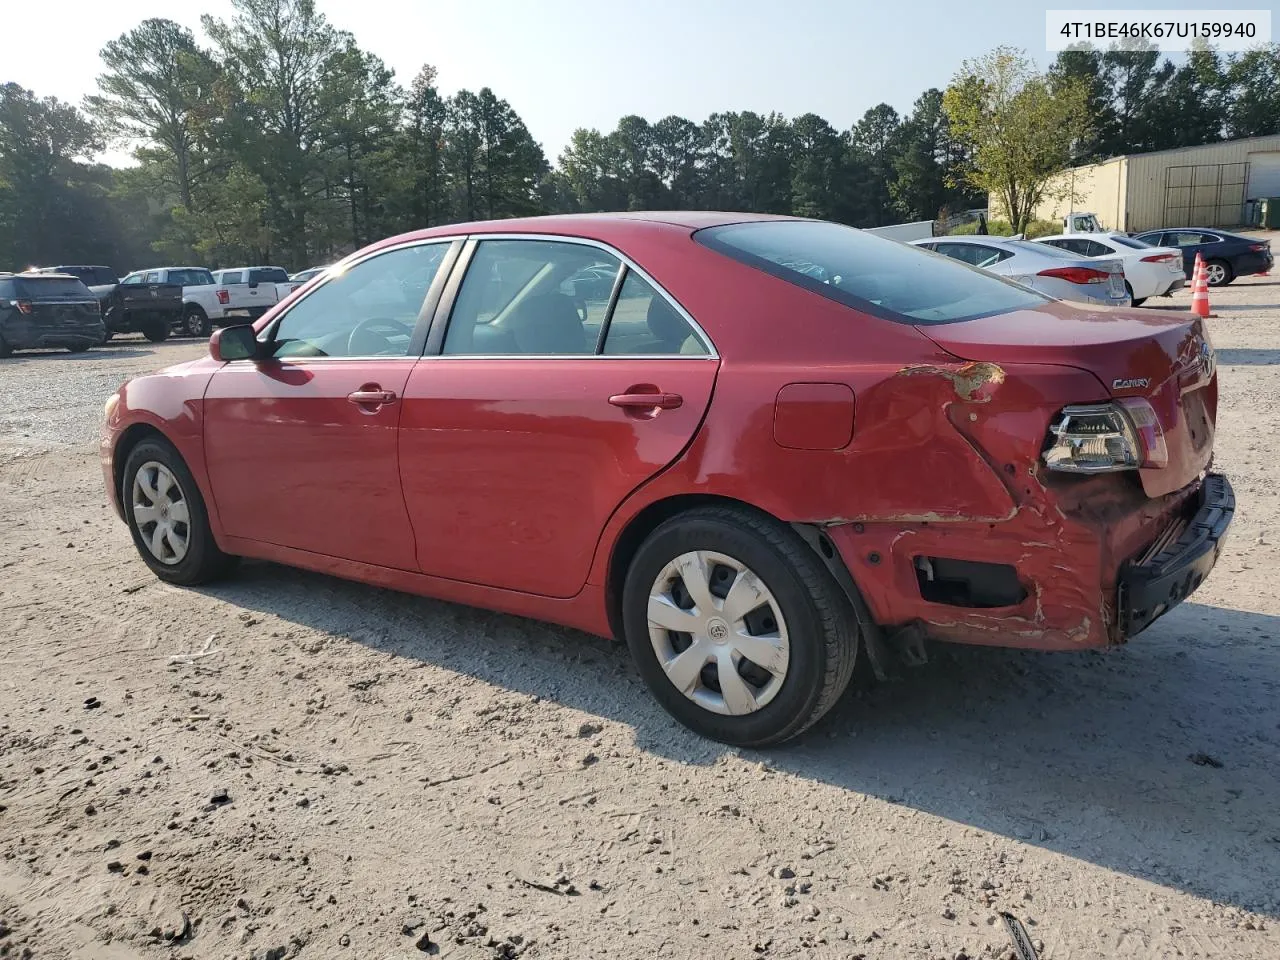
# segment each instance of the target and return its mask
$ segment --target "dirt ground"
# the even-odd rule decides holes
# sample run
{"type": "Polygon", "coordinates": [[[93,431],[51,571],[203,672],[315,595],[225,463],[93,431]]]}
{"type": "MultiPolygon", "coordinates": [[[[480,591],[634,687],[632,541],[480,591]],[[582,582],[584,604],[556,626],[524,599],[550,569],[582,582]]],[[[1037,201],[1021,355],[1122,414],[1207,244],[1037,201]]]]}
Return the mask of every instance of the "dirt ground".
{"type": "MultiPolygon", "coordinates": [[[[726,749],[684,732],[650,700],[621,647],[561,629],[255,562],[212,590],[165,587],[148,573],[105,501],[94,446],[102,402],[122,378],[199,354],[202,343],[118,341],[85,355],[25,354],[0,363],[0,956],[48,958],[553,958],[969,958],[1009,955],[999,910],[1022,917],[1043,958],[1280,958],[1280,406],[1280,277],[1244,280],[1214,294],[1222,387],[1217,463],[1234,482],[1239,503],[1233,537],[1216,571],[1197,595],[1126,647],[1105,653],[1046,655],[950,647],[896,685],[856,685],[828,719],[799,741],[767,753],[726,749]]],[[[1159,305],[1186,308],[1187,292],[1159,305]]]]}

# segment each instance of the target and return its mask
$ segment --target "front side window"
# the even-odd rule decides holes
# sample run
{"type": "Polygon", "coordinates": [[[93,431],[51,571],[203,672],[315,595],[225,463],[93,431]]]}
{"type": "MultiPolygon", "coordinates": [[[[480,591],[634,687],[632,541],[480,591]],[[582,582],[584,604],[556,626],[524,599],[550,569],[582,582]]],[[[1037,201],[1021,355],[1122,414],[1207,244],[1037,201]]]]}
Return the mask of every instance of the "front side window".
{"type": "Polygon", "coordinates": [[[624,281],[614,310],[610,318],[603,351],[607,355],[709,355],[708,350],[689,323],[670,302],[640,275],[629,271],[624,281]]]}
{"type": "Polygon", "coordinates": [[[159,272],[154,271],[152,272],[148,272],[145,277],[144,282],[148,284],[161,283],[161,276],[159,272]]]}
{"type": "Polygon", "coordinates": [[[277,358],[407,357],[421,308],[450,244],[443,242],[399,248],[375,255],[333,275],[287,311],[273,332],[274,354],[277,358]]]}
{"type": "Polygon", "coordinates": [[[949,323],[1016,310],[1043,306],[1052,300],[992,274],[932,255],[917,248],[842,225],[827,222],[782,220],[753,222],[703,229],[694,234],[695,240],[723,254],[837,302],[884,319],[915,324],[949,323]],[[808,264],[809,268],[797,269],[795,263],[808,264]]]}
{"type": "Polygon", "coordinates": [[[604,292],[605,276],[615,276],[622,265],[618,258],[594,246],[564,241],[526,240],[484,240],[477,246],[451,312],[442,352],[447,355],[520,356],[593,355],[610,295],[604,292]]]}
{"type": "Polygon", "coordinates": [[[219,283],[228,284],[238,284],[243,282],[242,271],[223,271],[220,275],[219,283]]]}
{"type": "Polygon", "coordinates": [[[143,281],[143,273],[134,273],[129,275],[121,281],[121,285],[140,285],[143,281]]]}

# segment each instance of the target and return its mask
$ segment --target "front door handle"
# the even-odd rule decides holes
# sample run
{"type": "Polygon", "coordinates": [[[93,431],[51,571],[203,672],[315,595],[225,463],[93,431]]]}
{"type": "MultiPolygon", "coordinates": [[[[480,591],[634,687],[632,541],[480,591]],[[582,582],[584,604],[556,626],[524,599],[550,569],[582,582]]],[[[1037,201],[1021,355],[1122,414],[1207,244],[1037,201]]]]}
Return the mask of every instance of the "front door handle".
{"type": "Polygon", "coordinates": [[[661,392],[647,392],[645,393],[624,393],[609,397],[609,403],[616,406],[626,408],[656,409],[669,410],[681,407],[683,402],[682,396],[678,394],[661,392]]]}
{"type": "Polygon", "coordinates": [[[347,398],[350,402],[360,405],[381,405],[394,402],[397,398],[397,394],[393,391],[381,389],[370,384],[349,394],[347,398]]]}

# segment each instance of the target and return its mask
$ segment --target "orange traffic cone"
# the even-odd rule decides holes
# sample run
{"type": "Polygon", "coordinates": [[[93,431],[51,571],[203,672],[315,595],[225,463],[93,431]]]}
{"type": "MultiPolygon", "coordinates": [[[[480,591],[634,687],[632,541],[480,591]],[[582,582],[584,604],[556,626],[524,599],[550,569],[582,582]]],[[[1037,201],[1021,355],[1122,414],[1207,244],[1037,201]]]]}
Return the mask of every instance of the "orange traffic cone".
{"type": "Polygon", "coordinates": [[[1202,318],[1214,317],[1210,310],[1207,273],[1202,255],[1197,253],[1193,271],[1192,286],[1191,312],[1202,318]]]}

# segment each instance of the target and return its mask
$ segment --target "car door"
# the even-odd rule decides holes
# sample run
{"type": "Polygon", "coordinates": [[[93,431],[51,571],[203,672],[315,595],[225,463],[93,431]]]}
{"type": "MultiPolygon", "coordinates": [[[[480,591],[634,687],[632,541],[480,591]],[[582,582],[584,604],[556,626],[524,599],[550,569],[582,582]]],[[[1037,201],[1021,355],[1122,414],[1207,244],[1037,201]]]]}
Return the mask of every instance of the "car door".
{"type": "Polygon", "coordinates": [[[629,494],[677,458],[695,435],[710,398],[719,363],[709,342],[685,314],[652,280],[614,251],[583,240],[504,237],[472,241],[437,313],[426,355],[409,376],[401,422],[400,447],[404,495],[417,538],[420,568],[431,575],[552,597],[572,597],[583,588],[603,526],[629,494]],[[613,272],[616,293],[575,304],[575,278],[590,266],[613,272]]]}
{"type": "Polygon", "coordinates": [[[213,496],[223,527],[230,535],[340,558],[408,570],[416,570],[415,543],[401,493],[397,438],[405,385],[426,337],[425,303],[434,283],[444,284],[446,263],[462,245],[429,241],[377,252],[328,278],[287,309],[260,334],[266,359],[227,362],[211,379],[204,401],[205,453],[213,496]]]}

